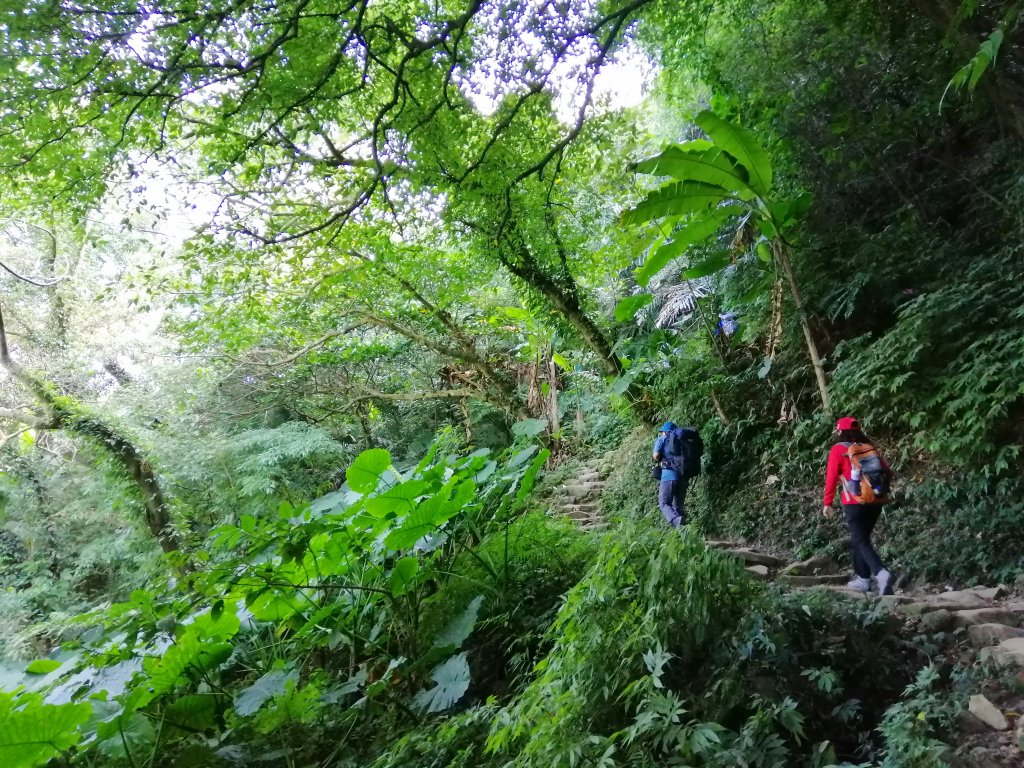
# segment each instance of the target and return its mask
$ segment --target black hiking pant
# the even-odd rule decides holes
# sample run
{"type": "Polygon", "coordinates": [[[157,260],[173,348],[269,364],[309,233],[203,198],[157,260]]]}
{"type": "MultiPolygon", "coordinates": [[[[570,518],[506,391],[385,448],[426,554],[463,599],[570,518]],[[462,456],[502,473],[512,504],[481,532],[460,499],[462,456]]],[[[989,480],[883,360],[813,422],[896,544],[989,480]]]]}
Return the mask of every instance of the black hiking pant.
{"type": "Polygon", "coordinates": [[[880,515],[882,508],[879,504],[853,504],[843,506],[843,513],[849,531],[854,570],[857,576],[863,578],[870,578],[885,568],[881,560],[871,543],[870,537],[880,515]]]}

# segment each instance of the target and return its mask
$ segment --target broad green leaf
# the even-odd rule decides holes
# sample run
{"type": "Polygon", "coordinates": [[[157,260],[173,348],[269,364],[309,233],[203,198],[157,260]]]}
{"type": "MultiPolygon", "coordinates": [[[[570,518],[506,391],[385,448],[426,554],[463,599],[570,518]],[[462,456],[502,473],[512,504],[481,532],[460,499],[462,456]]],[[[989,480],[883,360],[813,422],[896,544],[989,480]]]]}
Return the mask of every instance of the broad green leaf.
{"type": "Polygon", "coordinates": [[[804,192],[791,199],[771,202],[768,206],[772,218],[779,229],[785,230],[798,222],[807,212],[810,208],[813,198],[812,194],[804,192]]]}
{"type": "Polygon", "coordinates": [[[219,757],[215,751],[205,744],[190,744],[179,753],[173,764],[173,768],[214,768],[224,763],[223,759],[219,757]]]}
{"type": "Polygon", "coordinates": [[[702,182],[734,192],[742,199],[754,198],[755,193],[738,173],[735,165],[721,149],[715,148],[699,151],[685,151],[676,146],[666,148],[659,156],[637,163],[636,171],[658,176],[671,176],[681,181],[689,181],[702,182]]]}
{"type": "Polygon", "coordinates": [[[622,218],[625,223],[641,223],[665,217],[687,214],[706,210],[732,197],[731,193],[721,187],[699,182],[684,181],[670,183],[650,192],[643,201],[624,213],[622,218]]]}
{"type": "Polygon", "coordinates": [[[779,236],[779,231],[773,219],[768,216],[761,215],[752,218],[755,227],[761,235],[769,240],[773,240],[779,236]]]}
{"type": "Polygon", "coordinates": [[[534,486],[536,478],[540,470],[550,457],[550,451],[546,448],[533,460],[521,479],[516,494],[516,500],[522,502],[529,494],[532,490],[534,486]]]}
{"type": "Polygon", "coordinates": [[[556,364],[560,368],[564,371],[568,371],[571,369],[571,365],[568,360],[565,356],[559,353],[552,353],[552,359],[556,364]]]}
{"type": "Polygon", "coordinates": [[[381,476],[391,463],[390,453],[384,449],[369,449],[361,453],[347,470],[346,479],[350,488],[357,493],[368,494],[375,490],[379,483],[381,476]]]}
{"type": "Polygon", "coordinates": [[[204,731],[217,725],[217,698],[211,694],[193,694],[183,696],[173,701],[165,710],[165,718],[168,725],[172,725],[188,731],[204,731]]]}
{"type": "Polygon", "coordinates": [[[716,146],[726,151],[741,165],[747,170],[750,187],[758,194],[763,197],[768,195],[772,187],[773,175],[771,163],[768,154],[749,131],[725,120],[707,109],[696,116],[695,122],[712,140],[716,146]]]}
{"type": "Polygon", "coordinates": [[[30,674],[43,675],[47,674],[61,667],[63,662],[51,659],[38,659],[29,663],[26,668],[26,672],[30,674]]]}
{"type": "Polygon", "coordinates": [[[390,576],[390,586],[392,594],[396,597],[406,593],[412,584],[419,569],[419,562],[417,557],[403,557],[395,563],[390,576]]]}
{"type": "Polygon", "coordinates": [[[180,682],[210,671],[215,668],[230,656],[233,647],[228,643],[213,641],[207,638],[200,640],[195,634],[184,633],[173,645],[169,646],[162,657],[147,657],[143,663],[143,670],[149,674],[148,691],[157,696],[173,691],[180,682]]]}
{"type": "Polygon", "coordinates": [[[468,663],[465,653],[460,653],[435,668],[432,672],[431,676],[435,683],[434,687],[420,691],[415,697],[415,701],[418,706],[430,713],[443,711],[449,708],[459,701],[469,688],[471,677],[468,663]]]}
{"type": "Polygon", "coordinates": [[[628,371],[614,380],[609,390],[611,395],[619,396],[624,395],[640,372],[635,368],[628,371]]]}
{"type": "Polygon", "coordinates": [[[241,691],[235,696],[234,705],[234,710],[239,716],[247,717],[255,713],[269,700],[283,694],[287,691],[289,683],[295,684],[298,680],[298,672],[294,670],[275,669],[265,674],[249,687],[241,691]]]}
{"type": "Polygon", "coordinates": [[[399,484],[376,496],[366,499],[364,505],[367,512],[376,517],[382,517],[390,513],[401,515],[406,514],[414,508],[416,501],[430,486],[423,480],[411,480],[399,484]]]}
{"type": "Polygon", "coordinates": [[[648,293],[645,293],[627,297],[618,302],[615,308],[614,314],[616,321],[623,322],[632,318],[645,306],[649,305],[653,300],[653,295],[648,293]]]}
{"type": "Polygon", "coordinates": [[[727,251],[723,251],[712,255],[701,262],[682,273],[681,278],[685,280],[693,280],[719,272],[729,266],[732,262],[731,254],[727,251]]]}
{"type": "Polygon", "coordinates": [[[235,600],[224,604],[223,609],[218,612],[212,610],[199,612],[187,626],[186,632],[193,634],[201,640],[227,640],[235,636],[240,628],[240,621],[237,611],[238,606],[235,600]]]}
{"type": "Polygon", "coordinates": [[[544,432],[548,425],[548,419],[536,419],[532,418],[522,420],[512,425],[511,430],[513,434],[519,437],[534,437],[544,432]]]}
{"type": "Polygon", "coordinates": [[[66,704],[57,706],[43,703],[42,697],[35,694],[13,694],[0,691],[0,766],[7,768],[35,768],[43,765],[78,743],[81,737],[79,727],[89,719],[91,708],[89,704],[66,704]]]}
{"type": "Polygon", "coordinates": [[[259,621],[280,621],[291,617],[311,607],[309,600],[303,597],[299,588],[290,591],[276,590],[267,590],[254,599],[248,607],[255,619],[259,621]]]}
{"type": "Polygon", "coordinates": [[[451,647],[455,649],[460,648],[462,644],[470,635],[476,623],[479,611],[484,601],[484,596],[478,595],[472,599],[466,609],[442,630],[434,640],[433,647],[438,648],[451,647]]]}
{"type": "Polygon", "coordinates": [[[473,500],[477,487],[475,482],[471,479],[466,479],[458,482],[453,496],[443,503],[444,510],[449,516],[460,511],[473,500]]]}
{"type": "Polygon", "coordinates": [[[489,460],[474,476],[474,482],[479,485],[483,483],[494,474],[498,467],[497,461],[489,460]]]}
{"type": "Polygon", "coordinates": [[[531,458],[538,450],[538,445],[531,445],[521,451],[518,451],[508,462],[506,466],[507,469],[512,469],[521,465],[531,458]]]}
{"type": "Polygon", "coordinates": [[[724,205],[708,211],[696,214],[689,222],[672,234],[671,240],[649,256],[641,267],[636,270],[634,277],[639,285],[646,287],[655,275],[692,245],[703,243],[717,231],[727,219],[740,213],[743,209],[736,205],[724,205]]]}
{"type": "Polygon", "coordinates": [[[124,759],[139,752],[149,752],[156,738],[156,732],[150,718],[139,712],[126,712],[115,718],[98,724],[96,734],[99,750],[105,756],[117,759],[124,759]]]}
{"type": "Polygon", "coordinates": [[[430,533],[447,520],[442,505],[441,499],[437,496],[433,496],[420,503],[418,507],[403,520],[400,525],[390,532],[385,539],[385,545],[391,550],[403,550],[411,547],[424,536],[430,533]]]}

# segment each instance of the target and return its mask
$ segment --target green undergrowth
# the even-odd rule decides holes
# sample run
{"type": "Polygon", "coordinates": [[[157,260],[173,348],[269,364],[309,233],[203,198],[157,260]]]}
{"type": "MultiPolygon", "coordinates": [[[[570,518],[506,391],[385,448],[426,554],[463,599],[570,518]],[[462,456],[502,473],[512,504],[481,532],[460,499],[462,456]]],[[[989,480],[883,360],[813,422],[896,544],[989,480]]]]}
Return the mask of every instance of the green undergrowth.
{"type": "Polygon", "coordinates": [[[935,753],[944,721],[914,699],[947,683],[935,675],[920,696],[912,681],[932,651],[907,637],[898,622],[869,603],[841,604],[826,594],[785,593],[750,579],[739,562],[707,547],[696,531],[668,531],[656,520],[622,518],[609,534],[590,535],[532,508],[533,484],[547,453],[521,444],[496,457],[481,451],[463,457],[430,454],[415,468],[399,475],[383,450],[366,451],[348,469],[348,487],[311,505],[217,529],[197,569],[54,628],[66,638],[62,650],[30,664],[23,685],[0,694],[0,759],[13,768],[35,768],[56,757],[66,764],[115,768],[269,765],[341,767],[574,766],[827,766],[875,764],[927,768],[928,761],[886,762],[888,754],[935,753]]]}
{"type": "Polygon", "coordinates": [[[681,765],[690,766],[794,766],[879,765],[918,768],[936,765],[942,746],[933,736],[950,725],[933,691],[948,684],[931,671],[915,682],[915,669],[930,669],[927,653],[903,635],[900,623],[870,604],[842,604],[827,594],[783,593],[751,581],[735,561],[707,548],[696,535],[670,533],[641,522],[624,525],[617,536],[606,538],[596,562],[567,597],[548,633],[552,646],[523,690],[505,701],[493,699],[442,723],[413,729],[371,764],[376,768],[412,765],[451,768],[467,766],[681,765]]]}

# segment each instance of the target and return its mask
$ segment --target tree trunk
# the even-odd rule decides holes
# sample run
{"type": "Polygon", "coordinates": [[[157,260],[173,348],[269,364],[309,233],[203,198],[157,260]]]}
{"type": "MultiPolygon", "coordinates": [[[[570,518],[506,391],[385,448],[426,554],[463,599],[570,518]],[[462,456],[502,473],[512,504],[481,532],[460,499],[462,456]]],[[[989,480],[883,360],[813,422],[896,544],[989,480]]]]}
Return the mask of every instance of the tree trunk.
{"type": "Polygon", "coordinates": [[[549,388],[548,397],[549,401],[548,406],[550,417],[550,429],[553,439],[553,453],[557,452],[560,439],[560,426],[558,396],[558,381],[556,364],[552,358],[549,358],[547,362],[547,375],[549,388]]]}
{"type": "MultiPolygon", "coordinates": [[[[543,295],[566,321],[578,332],[585,343],[596,355],[604,373],[609,376],[620,376],[624,371],[621,362],[612,351],[610,344],[598,327],[583,311],[580,305],[578,292],[574,282],[571,289],[566,289],[557,285],[553,279],[542,270],[526,247],[522,245],[516,249],[517,260],[511,259],[508,254],[499,252],[499,260],[512,274],[543,295]]],[[[510,248],[515,246],[511,241],[507,241],[510,248]]]]}
{"type": "Polygon", "coordinates": [[[356,410],[361,429],[363,433],[365,450],[369,450],[377,447],[373,438],[366,406],[362,401],[357,405],[356,410]]]}
{"type": "Polygon", "coordinates": [[[134,445],[126,438],[105,424],[75,411],[74,407],[60,401],[55,392],[47,383],[30,374],[10,357],[2,313],[0,313],[0,365],[8,371],[15,380],[29,390],[51,417],[46,428],[63,429],[80,436],[91,438],[100,442],[121,465],[140,492],[143,500],[148,527],[166,553],[179,549],[180,543],[170,524],[170,510],[156,476],[148,462],[143,459],[134,445]]]}
{"type": "Polygon", "coordinates": [[[809,358],[814,370],[823,410],[827,416],[831,416],[831,405],[825,373],[803,304],[787,248],[781,241],[775,240],[772,245],[775,257],[781,265],[790,287],[791,293],[804,336],[809,358]]]}

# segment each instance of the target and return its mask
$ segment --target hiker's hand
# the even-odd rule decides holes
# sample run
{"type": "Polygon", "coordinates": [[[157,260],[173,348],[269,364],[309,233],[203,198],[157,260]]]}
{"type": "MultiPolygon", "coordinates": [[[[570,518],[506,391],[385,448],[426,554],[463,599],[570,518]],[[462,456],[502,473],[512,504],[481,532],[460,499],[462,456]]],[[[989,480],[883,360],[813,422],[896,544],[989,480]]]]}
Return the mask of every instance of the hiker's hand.
{"type": "Polygon", "coordinates": [[[833,507],[829,506],[824,506],[822,512],[823,516],[827,519],[832,519],[836,516],[836,511],[833,507]]]}

